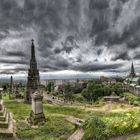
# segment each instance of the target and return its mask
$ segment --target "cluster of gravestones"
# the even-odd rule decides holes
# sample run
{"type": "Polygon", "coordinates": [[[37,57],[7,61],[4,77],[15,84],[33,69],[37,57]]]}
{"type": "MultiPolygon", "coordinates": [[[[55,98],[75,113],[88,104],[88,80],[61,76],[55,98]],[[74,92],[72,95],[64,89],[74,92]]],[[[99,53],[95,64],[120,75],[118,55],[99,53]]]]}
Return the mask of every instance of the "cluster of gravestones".
{"type": "Polygon", "coordinates": [[[9,91],[9,99],[24,99],[24,95],[20,93],[20,89],[22,88],[22,84],[20,83],[14,84],[12,75],[10,78],[10,84],[9,88],[10,86],[9,91]]]}
{"type": "MultiPolygon", "coordinates": [[[[28,103],[32,105],[32,109],[28,118],[27,119],[28,123],[32,125],[40,125],[45,123],[46,121],[45,114],[44,116],[43,109],[43,95],[40,91],[40,83],[39,72],[37,68],[37,64],[35,56],[35,49],[33,40],[32,39],[31,52],[30,67],[28,71],[27,85],[26,89],[26,93],[24,97],[24,103],[28,103]]],[[[12,118],[11,113],[7,112],[6,108],[4,107],[2,99],[0,99],[0,136],[13,137],[14,135],[13,122],[12,118]]],[[[10,84],[9,95],[9,99],[14,99],[23,98],[19,93],[19,88],[17,85],[14,89],[13,78],[11,75],[10,84]]]]}

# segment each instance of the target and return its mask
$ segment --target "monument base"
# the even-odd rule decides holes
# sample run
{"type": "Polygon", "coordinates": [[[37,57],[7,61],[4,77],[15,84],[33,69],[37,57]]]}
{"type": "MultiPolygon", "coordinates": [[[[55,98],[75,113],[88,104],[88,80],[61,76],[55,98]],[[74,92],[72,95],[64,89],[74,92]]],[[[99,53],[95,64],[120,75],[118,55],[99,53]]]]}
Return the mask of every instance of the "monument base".
{"type": "Polygon", "coordinates": [[[32,110],[28,119],[28,122],[32,125],[44,124],[46,121],[46,120],[45,116],[43,112],[38,114],[35,114],[32,110]]]}

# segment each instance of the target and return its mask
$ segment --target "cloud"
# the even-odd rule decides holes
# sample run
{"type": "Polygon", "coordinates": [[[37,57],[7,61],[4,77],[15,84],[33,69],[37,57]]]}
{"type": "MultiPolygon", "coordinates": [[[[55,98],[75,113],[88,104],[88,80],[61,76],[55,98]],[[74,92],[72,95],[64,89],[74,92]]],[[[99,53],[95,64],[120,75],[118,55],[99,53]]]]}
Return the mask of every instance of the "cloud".
{"type": "Polygon", "coordinates": [[[139,60],[140,28],[139,24],[140,18],[139,10],[140,6],[140,0],[85,0],[40,0],[42,1],[34,0],[0,0],[0,57],[1,67],[5,68],[5,69],[10,67],[11,71],[15,70],[22,71],[19,67],[26,66],[24,70],[29,67],[31,38],[34,38],[35,42],[37,62],[38,62],[38,66],[42,71],[67,70],[72,70],[84,72],[93,71],[110,72],[124,72],[123,65],[129,68],[128,64],[130,60],[136,61],[136,65],[139,66],[139,60]],[[14,67],[15,64],[18,67],[14,67]]]}

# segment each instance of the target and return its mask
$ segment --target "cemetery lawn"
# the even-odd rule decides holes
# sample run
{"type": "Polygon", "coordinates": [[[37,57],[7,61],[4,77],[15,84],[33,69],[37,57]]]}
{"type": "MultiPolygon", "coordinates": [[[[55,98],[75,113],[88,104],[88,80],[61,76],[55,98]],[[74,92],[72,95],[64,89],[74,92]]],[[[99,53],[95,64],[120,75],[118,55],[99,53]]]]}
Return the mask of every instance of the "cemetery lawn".
{"type": "MultiPolygon", "coordinates": [[[[17,137],[23,140],[67,140],[70,135],[75,131],[75,126],[69,122],[64,119],[68,116],[73,116],[82,119],[86,120],[91,118],[95,116],[102,120],[106,123],[107,128],[106,126],[107,132],[109,137],[121,135],[137,130],[140,130],[140,107],[135,107],[127,105],[115,104],[112,105],[112,111],[110,111],[105,107],[109,105],[103,105],[98,107],[94,106],[93,107],[77,106],[74,107],[70,106],[61,106],[50,104],[44,104],[44,112],[47,119],[47,121],[45,125],[38,128],[31,128],[28,124],[26,120],[30,113],[31,107],[31,105],[25,104],[21,102],[15,100],[11,101],[4,99],[4,103],[6,107],[9,111],[13,113],[13,117],[16,121],[16,127],[17,127],[16,131],[17,137]]],[[[140,140],[138,139],[132,139],[135,140],[140,140]]]]}
{"type": "Polygon", "coordinates": [[[136,136],[138,137],[129,138],[128,140],[140,140],[140,136],[136,136]]]}

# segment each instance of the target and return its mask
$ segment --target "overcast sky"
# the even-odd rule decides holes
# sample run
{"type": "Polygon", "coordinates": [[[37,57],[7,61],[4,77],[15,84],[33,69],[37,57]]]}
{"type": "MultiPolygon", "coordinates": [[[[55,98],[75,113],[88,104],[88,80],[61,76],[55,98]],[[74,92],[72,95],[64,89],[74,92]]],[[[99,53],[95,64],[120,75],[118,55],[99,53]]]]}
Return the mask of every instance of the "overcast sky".
{"type": "Polygon", "coordinates": [[[140,70],[140,0],[0,0],[0,69],[1,75],[10,74],[22,75],[26,74],[29,67],[30,53],[31,39],[34,38],[35,42],[37,62],[38,62],[38,67],[41,73],[50,77],[60,76],[64,77],[65,75],[84,76],[91,77],[103,75],[127,75],[130,69],[131,63],[133,61],[138,74],[140,70]]]}

